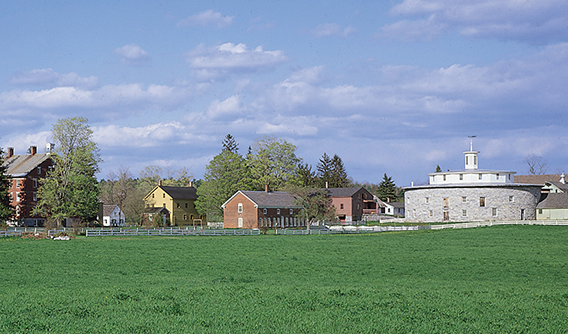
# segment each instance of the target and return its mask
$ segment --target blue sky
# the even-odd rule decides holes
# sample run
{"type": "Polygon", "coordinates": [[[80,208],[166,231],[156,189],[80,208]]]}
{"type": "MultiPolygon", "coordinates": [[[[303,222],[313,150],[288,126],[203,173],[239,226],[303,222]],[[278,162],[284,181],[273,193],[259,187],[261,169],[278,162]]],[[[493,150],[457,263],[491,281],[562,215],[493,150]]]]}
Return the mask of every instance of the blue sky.
{"type": "Polygon", "coordinates": [[[52,126],[60,117],[87,116],[103,157],[100,179],[123,165],[135,175],[148,164],[175,169],[185,167],[200,179],[209,160],[220,152],[223,137],[230,132],[237,140],[243,153],[256,139],[268,134],[296,144],[298,155],[314,167],[323,153],[340,155],[354,181],[378,183],[386,172],[400,187],[415,182],[425,182],[438,163],[444,170],[463,169],[463,151],[469,148],[469,135],[475,135],[474,148],[480,151],[480,168],[513,170],[522,175],[527,173],[526,155],[538,155],[547,160],[549,173],[565,171],[568,159],[568,82],[568,2],[557,0],[454,0],[395,0],[389,1],[4,1],[0,6],[0,49],[3,55],[0,70],[0,146],[22,153],[32,144],[42,152],[52,126]]]}

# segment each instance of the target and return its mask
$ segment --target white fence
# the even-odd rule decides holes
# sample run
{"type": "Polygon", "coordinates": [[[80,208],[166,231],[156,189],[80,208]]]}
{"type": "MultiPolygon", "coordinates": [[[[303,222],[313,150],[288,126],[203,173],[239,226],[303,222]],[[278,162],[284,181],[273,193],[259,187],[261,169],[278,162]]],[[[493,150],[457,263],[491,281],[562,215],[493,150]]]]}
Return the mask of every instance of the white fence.
{"type": "Polygon", "coordinates": [[[212,236],[231,235],[235,236],[254,235],[259,235],[261,230],[255,229],[233,230],[200,229],[171,229],[121,229],[117,230],[111,229],[89,229],[85,232],[87,237],[100,236],[146,236],[144,235],[153,236],[179,236],[186,235],[201,236],[199,235],[208,236],[212,236]]]}
{"type": "Polygon", "coordinates": [[[435,229],[433,230],[451,228],[455,229],[466,228],[473,228],[486,226],[507,225],[533,225],[556,226],[568,226],[568,220],[520,220],[518,221],[498,221],[476,222],[469,222],[463,223],[447,224],[429,225],[428,229],[435,229]]]}

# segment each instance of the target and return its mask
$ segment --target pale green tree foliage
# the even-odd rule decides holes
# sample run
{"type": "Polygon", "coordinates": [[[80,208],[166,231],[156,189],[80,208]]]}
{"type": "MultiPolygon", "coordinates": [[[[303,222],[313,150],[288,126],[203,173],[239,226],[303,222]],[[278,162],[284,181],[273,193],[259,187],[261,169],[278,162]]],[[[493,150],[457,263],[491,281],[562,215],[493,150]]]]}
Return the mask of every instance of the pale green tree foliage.
{"type": "Polygon", "coordinates": [[[55,167],[46,177],[40,180],[40,186],[38,190],[38,202],[35,212],[46,216],[50,222],[55,222],[58,227],[64,218],[73,218],[88,222],[96,220],[98,210],[99,188],[95,175],[99,170],[98,166],[101,161],[97,145],[92,139],[92,131],[88,125],[86,118],[76,117],[57,120],[52,129],[52,138],[55,144],[55,151],[51,154],[55,167]]]}
{"type": "Polygon", "coordinates": [[[248,160],[255,189],[260,190],[264,190],[265,185],[268,185],[270,190],[275,191],[282,189],[287,183],[297,183],[297,167],[301,160],[295,155],[296,146],[282,139],[278,139],[274,137],[266,136],[257,140],[253,145],[248,160]]]}
{"type": "Polygon", "coordinates": [[[295,204],[301,207],[298,218],[305,220],[308,231],[312,223],[318,221],[334,221],[336,216],[336,211],[332,204],[332,199],[329,197],[326,189],[318,188],[304,187],[290,186],[290,185],[285,188],[295,199],[295,204]]]}
{"type": "Polygon", "coordinates": [[[223,210],[220,206],[239,190],[252,190],[252,183],[249,169],[246,159],[237,153],[236,144],[234,138],[228,150],[226,140],[223,144],[223,148],[222,152],[213,158],[206,167],[206,171],[200,186],[197,189],[198,198],[195,204],[199,213],[207,216],[209,220],[222,220],[223,216],[223,210]]]}
{"type": "Polygon", "coordinates": [[[14,212],[10,202],[9,193],[10,184],[11,180],[10,176],[6,174],[7,168],[2,166],[4,161],[3,158],[3,152],[0,147],[0,224],[3,223],[12,216],[14,212]]]}

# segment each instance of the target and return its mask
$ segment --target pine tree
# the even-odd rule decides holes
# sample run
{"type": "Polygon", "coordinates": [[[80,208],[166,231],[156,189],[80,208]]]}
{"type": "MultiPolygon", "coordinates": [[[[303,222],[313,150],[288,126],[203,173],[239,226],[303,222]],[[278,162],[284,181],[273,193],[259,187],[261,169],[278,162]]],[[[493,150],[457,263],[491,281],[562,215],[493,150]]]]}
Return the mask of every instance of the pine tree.
{"type": "Polygon", "coordinates": [[[331,164],[330,187],[337,188],[347,187],[349,183],[347,173],[341,158],[336,154],[335,154],[332,160],[331,164]]]}
{"type": "Polygon", "coordinates": [[[319,182],[319,186],[323,188],[324,187],[326,187],[326,181],[329,188],[331,183],[332,162],[331,158],[325,153],[324,153],[317,166],[317,175],[319,182]]]}
{"type": "Polygon", "coordinates": [[[438,173],[438,172],[442,172],[441,167],[438,165],[437,164],[435,172],[438,173]]]}
{"type": "Polygon", "coordinates": [[[303,187],[313,187],[317,186],[317,178],[316,173],[312,170],[312,166],[307,164],[308,163],[304,164],[300,163],[301,164],[298,164],[297,172],[299,180],[299,184],[303,187]]]}
{"type": "Polygon", "coordinates": [[[383,201],[396,201],[397,199],[397,191],[396,186],[391,177],[388,177],[386,173],[385,172],[383,179],[379,185],[378,193],[378,197],[383,201]]]}
{"type": "Polygon", "coordinates": [[[228,151],[234,153],[238,153],[238,144],[234,138],[231,134],[227,134],[223,142],[223,151],[228,151]]]}
{"type": "Polygon", "coordinates": [[[11,179],[9,175],[6,175],[7,167],[3,166],[4,161],[3,156],[3,152],[0,147],[0,223],[5,221],[11,217],[14,213],[13,208],[10,201],[9,194],[10,183],[11,179]]]}

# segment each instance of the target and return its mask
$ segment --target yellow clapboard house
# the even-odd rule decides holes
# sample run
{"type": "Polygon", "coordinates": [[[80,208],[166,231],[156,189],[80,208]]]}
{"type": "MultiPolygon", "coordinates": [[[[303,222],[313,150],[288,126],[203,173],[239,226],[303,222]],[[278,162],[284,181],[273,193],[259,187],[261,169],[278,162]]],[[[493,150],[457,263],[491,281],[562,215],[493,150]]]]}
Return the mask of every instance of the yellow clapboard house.
{"type": "Polygon", "coordinates": [[[196,188],[192,187],[178,187],[158,185],[153,189],[143,198],[146,208],[163,207],[167,209],[170,213],[170,225],[173,226],[200,225],[205,222],[205,218],[198,213],[195,207],[195,200],[197,199],[196,188]]]}

